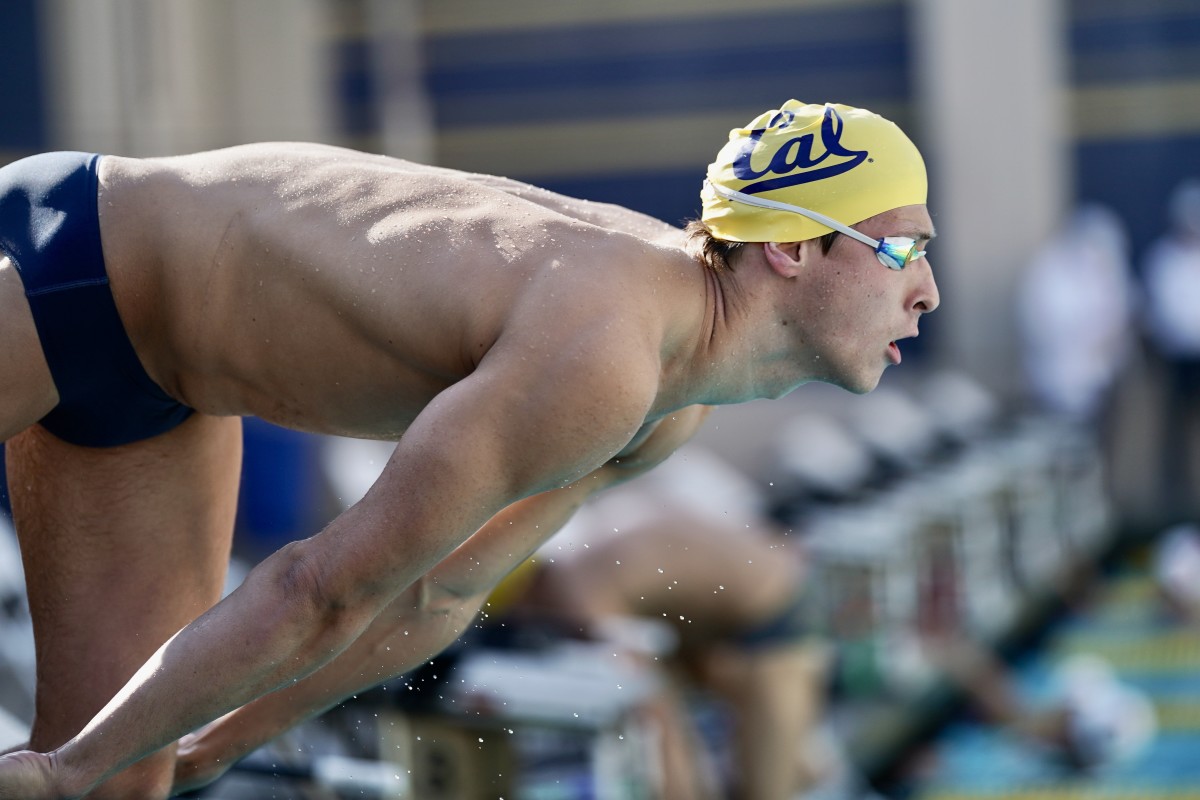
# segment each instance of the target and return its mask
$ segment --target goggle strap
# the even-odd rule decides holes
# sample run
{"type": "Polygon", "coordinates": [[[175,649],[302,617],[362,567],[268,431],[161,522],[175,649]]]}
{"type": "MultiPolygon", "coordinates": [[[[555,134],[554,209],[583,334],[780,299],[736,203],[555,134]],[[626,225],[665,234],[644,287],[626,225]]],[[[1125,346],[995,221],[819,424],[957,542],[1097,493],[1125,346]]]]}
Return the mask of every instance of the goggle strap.
{"type": "Polygon", "coordinates": [[[823,214],[801,207],[765,198],[758,197],[717,185],[711,181],[706,181],[709,187],[725,199],[759,207],[796,213],[870,246],[878,252],[882,242],[865,235],[823,214]]]}

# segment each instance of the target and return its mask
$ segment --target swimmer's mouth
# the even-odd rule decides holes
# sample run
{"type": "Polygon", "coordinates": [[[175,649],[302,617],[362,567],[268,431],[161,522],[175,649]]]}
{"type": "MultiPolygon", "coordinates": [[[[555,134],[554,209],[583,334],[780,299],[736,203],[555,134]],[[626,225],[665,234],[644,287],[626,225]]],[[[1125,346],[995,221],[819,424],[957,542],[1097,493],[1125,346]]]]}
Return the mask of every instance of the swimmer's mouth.
{"type": "Polygon", "coordinates": [[[887,350],[889,361],[894,365],[899,365],[903,359],[897,342],[906,338],[915,338],[919,333],[914,332],[906,336],[899,337],[895,340],[888,343],[887,350]]]}

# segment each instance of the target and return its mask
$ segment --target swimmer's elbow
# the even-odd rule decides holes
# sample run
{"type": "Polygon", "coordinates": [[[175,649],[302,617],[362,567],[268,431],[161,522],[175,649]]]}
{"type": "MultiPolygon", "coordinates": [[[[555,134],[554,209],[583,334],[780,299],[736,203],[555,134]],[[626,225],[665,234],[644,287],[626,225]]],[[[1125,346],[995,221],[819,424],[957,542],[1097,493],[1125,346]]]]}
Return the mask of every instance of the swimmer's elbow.
{"type": "Polygon", "coordinates": [[[277,584],[284,603],[298,611],[306,626],[317,639],[331,638],[335,640],[352,638],[368,624],[378,610],[369,597],[361,593],[352,594],[338,589],[338,583],[329,573],[327,564],[299,543],[293,543],[282,549],[279,554],[286,560],[281,565],[277,584]]]}
{"type": "Polygon", "coordinates": [[[299,544],[293,543],[280,550],[279,554],[286,557],[286,563],[282,566],[279,581],[279,587],[287,602],[309,609],[318,616],[333,615],[345,606],[336,597],[328,591],[328,580],[318,560],[302,548],[299,544]]]}

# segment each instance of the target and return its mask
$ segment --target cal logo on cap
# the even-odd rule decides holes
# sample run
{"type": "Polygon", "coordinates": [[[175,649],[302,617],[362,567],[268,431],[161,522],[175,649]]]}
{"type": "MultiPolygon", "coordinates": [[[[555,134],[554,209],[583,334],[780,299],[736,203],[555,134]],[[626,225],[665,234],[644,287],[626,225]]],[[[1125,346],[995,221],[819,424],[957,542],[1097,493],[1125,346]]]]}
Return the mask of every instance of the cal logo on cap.
{"type": "Polygon", "coordinates": [[[814,220],[782,210],[751,206],[720,195],[709,184],[810,209],[849,225],[894,208],[926,203],[927,181],[924,163],[915,146],[895,124],[865,109],[833,104],[804,104],[791,99],[780,108],[764,112],[744,127],[731,130],[728,141],[709,168],[702,196],[704,221],[717,238],[733,241],[802,241],[826,234],[831,229],[814,220]]]}

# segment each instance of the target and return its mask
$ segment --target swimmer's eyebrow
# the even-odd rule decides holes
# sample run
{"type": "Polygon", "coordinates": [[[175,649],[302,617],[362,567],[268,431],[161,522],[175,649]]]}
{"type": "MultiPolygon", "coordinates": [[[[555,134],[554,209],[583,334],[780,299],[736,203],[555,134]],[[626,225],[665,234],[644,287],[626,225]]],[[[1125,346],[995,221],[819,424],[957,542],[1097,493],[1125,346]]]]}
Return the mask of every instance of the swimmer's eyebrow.
{"type": "Polygon", "coordinates": [[[937,235],[933,230],[928,231],[911,230],[907,231],[901,231],[896,234],[898,236],[902,236],[913,239],[917,241],[925,240],[926,241],[931,241],[935,239],[937,235]]]}

